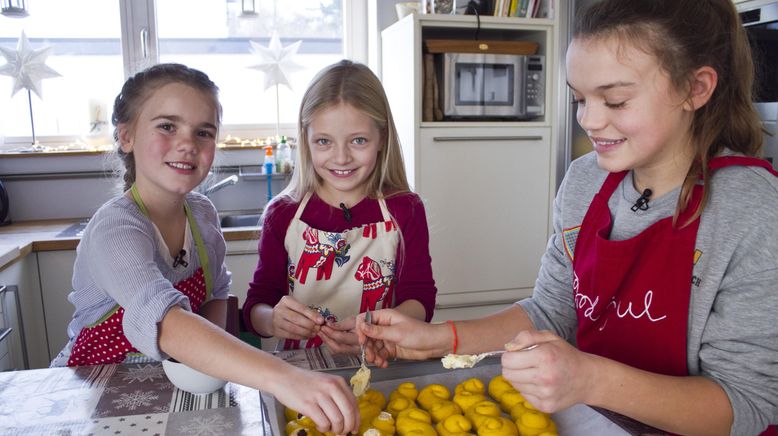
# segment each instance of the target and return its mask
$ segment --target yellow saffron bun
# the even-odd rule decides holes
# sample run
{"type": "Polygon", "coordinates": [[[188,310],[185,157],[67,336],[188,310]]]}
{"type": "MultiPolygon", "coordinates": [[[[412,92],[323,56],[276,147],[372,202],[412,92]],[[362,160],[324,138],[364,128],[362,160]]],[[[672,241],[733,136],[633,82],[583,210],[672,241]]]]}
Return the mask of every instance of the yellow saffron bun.
{"type": "Polygon", "coordinates": [[[461,391],[455,394],[453,398],[454,402],[459,405],[463,412],[470,408],[473,405],[487,400],[487,397],[482,393],[476,393],[468,391],[461,391]]]}
{"type": "Polygon", "coordinates": [[[541,412],[533,410],[528,410],[519,417],[515,423],[521,435],[534,436],[538,436],[543,433],[551,433],[553,434],[557,432],[556,426],[550,416],[541,412]]]}
{"type": "Polygon", "coordinates": [[[432,405],[437,402],[451,399],[451,392],[446,386],[439,384],[430,384],[419,391],[417,398],[417,402],[422,409],[429,410],[432,405]]]}
{"type": "Polygon", "coordinates": [[[397,418],[400,412],[407,409],[411,408],[415,408],[415,404],[413,400],[401,395],[400,395],[389,401],[386,407],[386,411],[390,413],[393,417],[397,418]]]}
{"type": "Polygon", "coordinates": [[[476,429],[480,428],[480,424],[485,418],[492,417],[500,417],[502,412],[498,404],[488,400],[472,405],[465,413],[465,416],[470,420],[476,429]]]}
{"type": "Polygon", "coordinates": [[[485,394],[486,391],[483,383],[480,379],[476,378],[471,378],[459,384],[455,388],[454,394],[457,394],[464,391],[475,393],[485,394]]]}
{"type": "Polygon", "coordinates": [[[518,436],[519,432],[514,422],[507,418],[500,416],[498,417],[488,417],[481,422],[477,432],[478,436],[518,436]]]}
{"type": "Polygon", "coordinates": [[[526,401],[520,392],[514,390],[503,392],[500,400],[500,404],[503,410],[507,413],[517,404],[522,403],[526,401]]]}
{"type": "Polygon", "coordinates": [[[511,391],[515,391],[512,385],[501,375],[497,375],[491,379],[488,385],[488,392],[491,397],[496,401],[500,402],[502,395],[506,392],[511,391]]]}
{"type": "Polygon", "coordinates": [[[439,435],[440,436],[464,436],[473,433],[470,433],[473,428],[469,419],[462,415],[450,415],[442,421],[438,422],[435,428],[439,435]]]}
{"type": "Polygon", "coordinates": [[[429,410],[430,415],[435,423],[439,422],[451,415],[457,414],[461,414],[462,410],[459,405],[450,400],[444,400],[439,402],[433,403],[429,410]]]}
{"type": "Polygon", "coordinates": [[[384,409],[387,403],[386,397],[380,391],[369,389],[358,399],[361,401],[366,401],[375,404],[380,410],[384,409]]]}

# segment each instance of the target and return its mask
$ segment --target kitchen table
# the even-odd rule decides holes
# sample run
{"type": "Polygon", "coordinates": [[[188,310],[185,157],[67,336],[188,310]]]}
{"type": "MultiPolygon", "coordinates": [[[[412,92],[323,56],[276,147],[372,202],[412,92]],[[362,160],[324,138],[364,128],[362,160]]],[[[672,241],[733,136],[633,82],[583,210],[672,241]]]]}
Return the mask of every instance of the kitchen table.
{"type": "Polygon", "coordinates": [[[0,433],[17,435],[212,435],[261,435],[269,433],[258,390],[229,382],[221,389],[208,395],[193,395],[175,388],[167,378],[159,362],[139,364],[128,364],[40,369],[0,373],[0,433]]]}

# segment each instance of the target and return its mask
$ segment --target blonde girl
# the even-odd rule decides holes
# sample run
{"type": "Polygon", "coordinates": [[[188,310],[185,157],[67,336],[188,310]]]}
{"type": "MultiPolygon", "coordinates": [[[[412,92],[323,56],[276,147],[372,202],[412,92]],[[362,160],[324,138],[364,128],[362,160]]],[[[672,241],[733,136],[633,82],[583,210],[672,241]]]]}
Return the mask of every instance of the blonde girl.
{"type": "Polygon", "coordinates": [[[291,183],[268,207],[264,214],[263,231],[259,246],[259,262],[249,289],[244,311],[244,320],[258,335],[279,337],[282,348],[311,347],[326,344],[334,352],[355,354],[359,349],[354,328],[355,314],[379,308],[393,307],[415,319],[431,320],[436,293],[428,247],[429,238],[424,207],[419,197],[410,192],[391,111],[381,83],[366,66],[345,60],[325,68],[313,80],[302,99],[298,128],[299,140],[298,161],[291,183]]]}

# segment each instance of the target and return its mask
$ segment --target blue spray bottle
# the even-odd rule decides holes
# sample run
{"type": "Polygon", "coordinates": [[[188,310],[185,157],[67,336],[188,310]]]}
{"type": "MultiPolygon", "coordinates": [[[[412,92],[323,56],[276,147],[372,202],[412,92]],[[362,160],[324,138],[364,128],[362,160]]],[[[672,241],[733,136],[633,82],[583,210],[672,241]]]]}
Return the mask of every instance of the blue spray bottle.
{"type": "Polygon", "coordinates": [[[275,164],[275,160],[273,154],[273,148],[270,144],[264,147],[265,151],[264,164],[264,169],[267,179],[267,198],[268,202],[273,198],[272,190],[272,176],[274,169],[275,164]]]}

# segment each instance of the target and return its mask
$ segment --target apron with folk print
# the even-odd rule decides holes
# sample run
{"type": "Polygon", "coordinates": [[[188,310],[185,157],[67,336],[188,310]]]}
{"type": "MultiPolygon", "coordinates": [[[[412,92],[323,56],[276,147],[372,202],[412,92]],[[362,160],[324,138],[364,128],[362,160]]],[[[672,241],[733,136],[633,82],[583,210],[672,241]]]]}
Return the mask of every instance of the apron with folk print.
{"type": "MultiPolygon", "coordinates": [[[[393,287],[395,278],[396,254],[399,241],[399,232],[383,198],[378,199],[382,214],[382,221],[368,224],[341,232],[329,232],[313,228],[299,219],[312,195],[308,193],[302,200],[287,230],[284,244],[289,255],[288,264],[289,294],[302,303],[319,310],[328,322],[336,322],[369,310],[392,307],[394,303],[393,287]]],[[[288,340],[279,343],[285,349],[308,348],[321,345],[321,340],[318,336],[308,341],[288,340]]]]}

